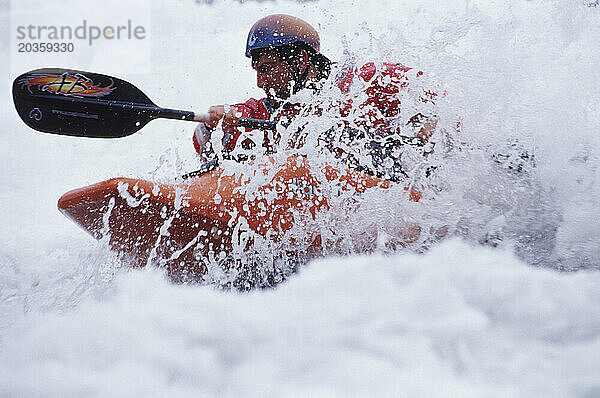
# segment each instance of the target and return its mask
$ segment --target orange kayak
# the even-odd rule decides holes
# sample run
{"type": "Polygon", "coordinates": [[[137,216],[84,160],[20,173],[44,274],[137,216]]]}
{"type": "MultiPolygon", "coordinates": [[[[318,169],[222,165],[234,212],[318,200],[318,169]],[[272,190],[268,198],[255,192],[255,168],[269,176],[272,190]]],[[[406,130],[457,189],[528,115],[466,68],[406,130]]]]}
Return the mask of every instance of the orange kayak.
{"type": "MultiPolygon", "coordinates": [[[[373,189],[386,189],[392,186],[390,182],[356,171],[347,169],[341,170],[328,166],[313,169],[305,157],[293,156],[279,163],[272,156],[267,162],[246,167],[249,171],[234,173],[218,168],[180,183],[162,184],[132,178],[114,178],[68,192],[59,199],[58,207],[61,212],[97,239],[106,239],[111,248],[130,260],[135,267],[154,263],[166,267],[171,278],[178,281],[202,279],[211,263],[225,263],[243,255],[259,242],[272,248],[282,244],[299,249],[305,256],[317,256],[324,248],[317,219],[318,215],[331,210],[331,203],[343,193],[348,197],[373,189]]],[[[417,192],[410,192],[409,198],[414,201],[420,200],[417,192]]]]}

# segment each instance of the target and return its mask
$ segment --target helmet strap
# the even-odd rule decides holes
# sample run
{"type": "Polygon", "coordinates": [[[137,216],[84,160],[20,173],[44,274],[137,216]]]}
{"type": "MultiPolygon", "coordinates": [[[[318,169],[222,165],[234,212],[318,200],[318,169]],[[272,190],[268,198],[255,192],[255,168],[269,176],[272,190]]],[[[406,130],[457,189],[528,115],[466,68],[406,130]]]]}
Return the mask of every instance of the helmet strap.
{"type": "Polygon", "coordinates": [[[296,72],[295,83],[292,91],[294,95],[295,94],[303,88],[304,88],[307,78],[309,72],[310,64],[306,69],[301,75],[297,69],[296,72]]]}
{"type": "Polygon", "coordinates": [[[304,88],[310,69],[312,65],[312,58],[309,53],[307,65],[303,73],[300,73],[299,68],[295,63],[294,74],[294,78],[295,82],[292,90],[292,94],[295,94],[303,88],[304,88]]]}

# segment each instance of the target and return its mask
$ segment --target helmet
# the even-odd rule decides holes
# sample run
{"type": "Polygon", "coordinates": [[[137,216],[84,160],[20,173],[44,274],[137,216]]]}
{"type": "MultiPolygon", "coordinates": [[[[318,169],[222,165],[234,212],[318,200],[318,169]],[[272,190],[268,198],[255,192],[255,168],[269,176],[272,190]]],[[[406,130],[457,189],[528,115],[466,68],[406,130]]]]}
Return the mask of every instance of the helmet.
{"type": "Polygon", "coordinates": [[[288,45],[296,43],[302,43],[306,45],[317,53],[319,53],[320,45],[319,35],[315,29],[305,21],[293,16],[281,14],[274,14],[262,18],[255,23],[250,30],[248,36],[245,55],[250,58],[253,51],[268,48],[274,48],[288,45]]]}

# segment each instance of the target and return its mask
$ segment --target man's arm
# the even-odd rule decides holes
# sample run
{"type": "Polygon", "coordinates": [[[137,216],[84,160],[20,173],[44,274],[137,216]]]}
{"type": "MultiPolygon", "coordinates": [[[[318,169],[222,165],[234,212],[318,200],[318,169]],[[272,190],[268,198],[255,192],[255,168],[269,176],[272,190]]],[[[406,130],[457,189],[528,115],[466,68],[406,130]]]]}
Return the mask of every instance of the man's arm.
{"type": "Polygon", "coordinates": [[[233,150],[241,133],[238,127],[240,117],[241,118],[269,119],[269,113],[262,101],[251,98],[244,103],[230,106],[222,105],[211,106],[209,110],[210,121],[206,123],[202,123],[195,129],[193,140],[196,151],[200,154],[206,156],[206,145],[210,140],[212,132],[217,126],[222,118],[222,129],[225,134],[225,139],[224,146],[226,150],[233,150]]]}
{"type": "MultiPolygon", "coordinates": [[[[230,106],[220,105],[210,106],[208,113],[210,117],[210,122],[199,123],[194,132],[193,139],[194,148],[198,154],[206,158],[211,155],[211,149],[207,145],[210,140],[212,132],[217,126],[220,120],[223,119],[222,126],[223,131],[228,138],[240,133],[237,129],[240,117],[248,117],[243,114],[243,105],[236,105],[230,106]]],[[[223,144],[227,147],[230,145],[228,141],[223,144]]]]}
{"type": "Polygon", "coordinates": [[[434,133],[437,125],[437,118],[434,116],[426,116],[420,113],[418,113],[409,120],[407,124],[415,128],[421,127],[416,135],[416,136],[422,139],[424,143],[429,141],[429,140],[434,133]]]}

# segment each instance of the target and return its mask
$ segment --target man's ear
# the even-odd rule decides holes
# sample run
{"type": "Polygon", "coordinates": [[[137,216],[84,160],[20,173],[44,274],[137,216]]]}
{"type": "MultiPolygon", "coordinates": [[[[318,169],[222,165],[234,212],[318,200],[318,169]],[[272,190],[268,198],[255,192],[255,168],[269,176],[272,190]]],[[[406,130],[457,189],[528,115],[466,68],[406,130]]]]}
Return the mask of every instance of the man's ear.
{"type": "Polygon", "coordinates": [[[298,67],[300,73],[303,74],[309,66],[309,56],[308,51],[303,49],[300,53],[298,58],[299,62],[298,67]]]}

